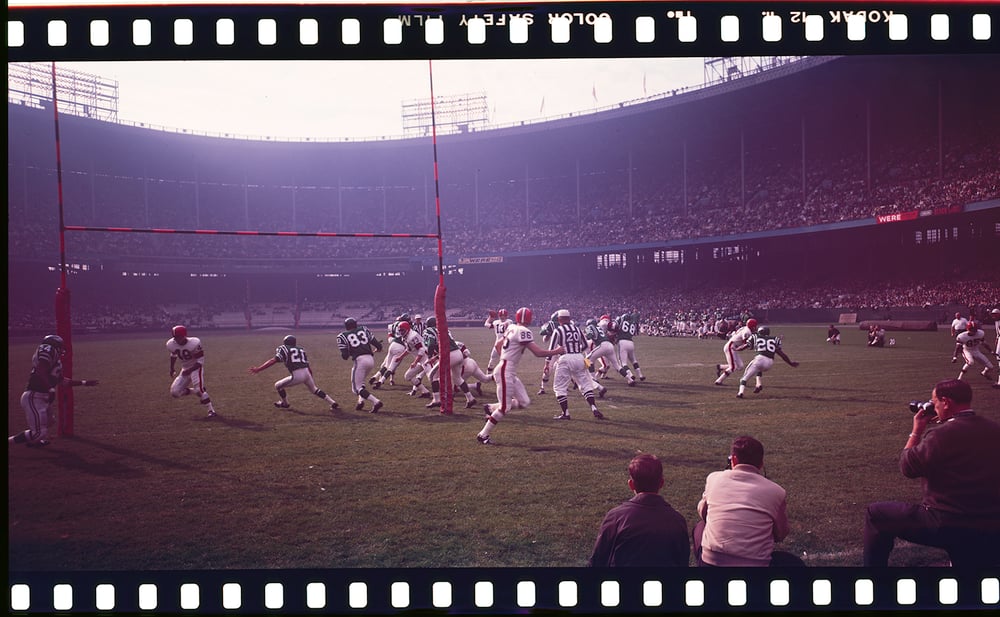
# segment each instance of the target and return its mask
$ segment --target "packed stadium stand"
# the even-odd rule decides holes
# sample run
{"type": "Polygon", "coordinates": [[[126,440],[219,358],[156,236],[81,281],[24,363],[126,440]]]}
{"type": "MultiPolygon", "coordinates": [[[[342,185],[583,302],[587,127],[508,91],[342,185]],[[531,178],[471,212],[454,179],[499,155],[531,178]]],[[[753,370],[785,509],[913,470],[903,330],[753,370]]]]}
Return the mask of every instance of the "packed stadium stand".
{"type": "MultiPolygon", "coordinates": [[[[484,306],[577,304],[588,313],[625,291],[646,315],[721,311],[749,304],[768,310],[908,307],[938,313],[957,305],[965,310],[997,302],[996,256],[1000,251],[1000,65],[993,56],[812,57],[721,84],[597,113],[439,138],[443,255],[453,317],[479,320],[484,306]],[[499,282],[512,291],[498,296],[499,282]]],[[[430,138],[348,142],[282,142],[171,132],[61,114],[60,121],[65,224],[91,227],[434,234],[437,230],[430,138]]],[[[335,326],[349,313],[377,322],[422,303],[428,311],[437,277],[437,242],[426,238],[288,238],[86,231],[66,234],[66,257],[74,299],[74,322],[95,328],[155,328],[182,319],[218,327],[335,326]]],[[[52,109],[8,102],[9,331],[47,329],[59,267],[58,201],[52,109]]]]}

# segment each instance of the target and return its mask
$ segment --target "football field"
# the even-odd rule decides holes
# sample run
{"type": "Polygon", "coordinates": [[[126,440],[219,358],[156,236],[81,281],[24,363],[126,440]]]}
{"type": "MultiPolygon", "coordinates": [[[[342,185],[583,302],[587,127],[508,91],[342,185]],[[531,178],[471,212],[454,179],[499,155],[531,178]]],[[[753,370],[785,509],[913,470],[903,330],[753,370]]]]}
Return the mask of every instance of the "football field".
{"type": "MultiPolygon", "coordinates": [[[[845,325],[842,346],[825,343],[826,325],[770,325],[798,369],[778,360],[764,378],[763,392],[737,400],[738,375],[715,387],[715,365],[723,360],[721,339],[637,337],[635,348],[646,380],[631,389],[617,374],[603,381],[610,391],[598,404],[607,419],[595,420],[579,393],[570,393],[571,422],[552,420],[559,409],[549,383],[546,395],[536,396],[543,361],[527,354],[518,371],[533,399],[529,409],[512,411],[492,432],[498,445],[482,446],[474,438],[483,425],[482,403],[496,400],[491,382],[473,410],[457,394],[453,417],[424,408],[425,400],[409,396],[401,375],[376,393],[386,404],[379,414],[355,411],[349,384],[351,362],[340,359],[334,331],[297,331],[298,343],[307,350],[317,384],[341,404],[335,413],[302,386],[288,388],[291,409],[275,409],[273,383],[288,374],[280,364],[254,376],[246,370],[270,358],[288,330],[244,332],[190,331],[204,343],[206,385],[220,416],[208,420],[196,397],[170,398],[169,357],[164,344],[170,333],[76,336],[74,378],[100,379],[98,388],[76,388],[75,437],[56,438],[46,449],[9,445],[9,566],[11,570],[188,570],[404,567],[572,567],[586,565],[601,520],[608,509],[629,498],[626,466],[636,452],[654,453],[664,461],[666,483],[663,495],[693,526],[706,475],[723,467],[733,437],[751,434],[765,445],[765,474],[787,490],[791,534],[777,547],[800,555],[809,566],[858,566],[861,562],[861,533],[865,505],[881,499],[920,500],[920,481],[902,478],[897,462],[911,425],[910,400],[926,401],[935,382],[958,375],[948,332],[889,332],[896,345],[880,349],[865,347],[865,332],[845,325]]],[[[26,428],[19,401],[38,339],[9,341],[8,435],[26,428]]],[[[976,412],[1000,422],[1000,392],[977,372],[969,370],[976,412]]],[[[948,560],[942,551],[899,542],[892,565],[941,565],[948,560]]],[[[485,370],[489,357],[490,329],[456,329],[485,370]]]]}

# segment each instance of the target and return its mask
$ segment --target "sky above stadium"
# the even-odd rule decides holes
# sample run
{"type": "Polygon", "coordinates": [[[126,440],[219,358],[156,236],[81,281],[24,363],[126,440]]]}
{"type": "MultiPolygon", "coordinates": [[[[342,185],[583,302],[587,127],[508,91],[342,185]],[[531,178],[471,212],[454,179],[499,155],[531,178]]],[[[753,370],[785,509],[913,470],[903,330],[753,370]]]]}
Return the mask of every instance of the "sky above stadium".
{"type": "MultiPolygon", "coordinates": [[[[328,62],[264,62],[222,61],[62,63],[58,65],[119,82],[119,120],[208,133],[287,138],[335,139],[404,135],[401,103],[430,97],[430,81],[427,60],[328,62]]],[[[502,125],[594,110],[704,83],[702,58],[642,58],[638,59],[586,59],[433,61],[434,92],[437,97],[486,94],[489,125],[502,125]]],[[[61,0],[45,4],[123,4],[107,0],[61,0]]],[[[184,4],[180,2],[135,0],[129,4],[184,4]]],[[[10,0],[9,5],[38,5],[38,1],[10,0]]]]}
{"type": "MultiPolygon", "coordinates": [[[[308,62],[280,61],[62,63],[56,66],[83,71],[119,82],[119,119],[202,132],[296,138],[359,138],[403,134],[402,102],[430,98],[430,79],[427,60],[400,61],[308,62]]],[[[433,80],[435,97],[485,94],[490,125],[498,125],[571,113],[583,113],[672,90],[700,84],[703,80],[702,59],[601,59],[597,60],[551,59],[535,60],[433,61],[433,80]]]]}

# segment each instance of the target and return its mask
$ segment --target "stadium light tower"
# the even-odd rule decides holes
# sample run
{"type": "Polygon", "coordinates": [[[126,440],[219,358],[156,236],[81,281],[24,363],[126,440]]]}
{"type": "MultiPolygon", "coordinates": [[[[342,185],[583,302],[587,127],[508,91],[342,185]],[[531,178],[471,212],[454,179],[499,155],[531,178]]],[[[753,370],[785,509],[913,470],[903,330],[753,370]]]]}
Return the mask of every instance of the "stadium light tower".
{"type": "MultiPolygon", "coordinates": [[[[60,67],[56,67],[56,95],[59,99],[59,109],[61,113],[117,123],[118,115],[119,91],[118,82],[85,72],[60,67]]],[[[8,101],[36,108],[46,108],[52,104],[53,96],[53,77],[50,66],[37,63],[9,63],[8,68],[8,101]]]]}
{"type": "Polygon", "coordinates": [[[708,57],[704,59],[703,85],[707,86],[728,81],[755,74],[782,66],[800,58],[791,56],[765,57],[758,56],[756,57],[748,56],[746,57],[708,57]]]}
{"type": "MultiPolygon", "coordinates": [[[[434,115],[436,119],[436,128],[438,133],[462,133],[485,127],[488,121],[488,112],[487,95],[482,93],[434,97],[434,115]]],[[[401,111],[404,134],[411,135],[430,135],[432,128],[432,113],[431,100],[427,98],[403,101],[401,111]]]]}

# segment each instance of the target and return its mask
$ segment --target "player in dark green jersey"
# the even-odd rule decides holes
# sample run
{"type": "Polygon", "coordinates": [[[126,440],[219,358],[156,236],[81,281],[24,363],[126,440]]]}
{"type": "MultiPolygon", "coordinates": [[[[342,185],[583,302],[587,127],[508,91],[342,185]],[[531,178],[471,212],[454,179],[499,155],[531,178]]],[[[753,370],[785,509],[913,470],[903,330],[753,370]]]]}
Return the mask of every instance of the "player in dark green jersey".
{"type": "Polygon", "coordinates": [[[757,355],[748,364],[740,383],[737,398],[743,398],[747,383],[752,376],[756,378],[754,393],[759,393],[763,390],[762,381],[762,374],[773,366],[774,356],[778,355],[788,364],[794,368],[800,364],[791,360],[781,348],[781,342],[779,337],[772,336],[768,326],[760,326],[748,342],[747,346],[755,350],[757,355]]]}
{"type": "Polygon", "coordinates": [[[360,324],[353,318],[346,318],[345,323],[345,331],[338,334],[337,341],[343,360],[352,359],[354,364],[351,373],[351,382],[352,392],[358,395],[358,401],[355,409],[359,411],[363,409],[365,400],[371,401],[373,405],[370,413],[377,413],[382,407],[384,403],[368,391],[365,387],[365,383],[368,373],[374,369],[374,351],[381,351],[383,345],[371,332],[368,328],[360,324]]]}

